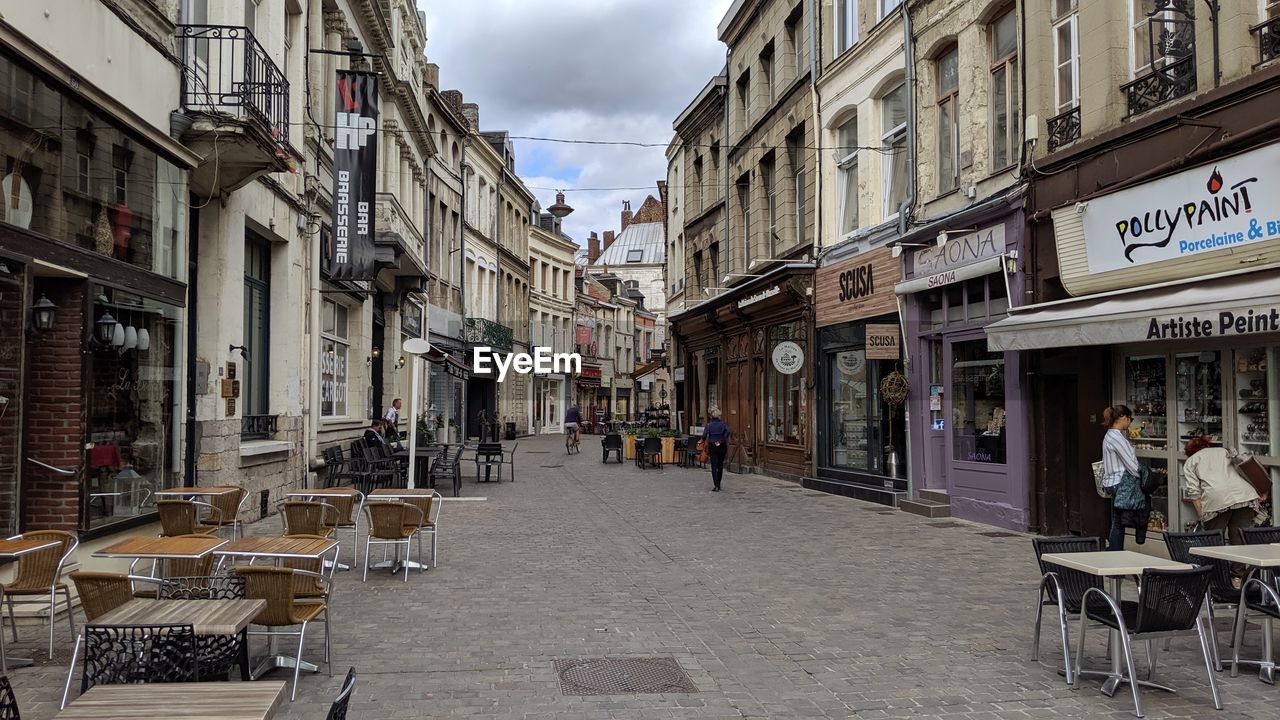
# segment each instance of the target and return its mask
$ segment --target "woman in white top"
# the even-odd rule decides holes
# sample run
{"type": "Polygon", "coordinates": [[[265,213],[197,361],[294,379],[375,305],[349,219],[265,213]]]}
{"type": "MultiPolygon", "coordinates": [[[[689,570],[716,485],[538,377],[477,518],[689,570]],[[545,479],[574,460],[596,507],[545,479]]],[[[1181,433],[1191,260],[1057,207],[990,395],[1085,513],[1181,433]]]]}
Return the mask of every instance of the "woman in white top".
{"type": "Polygon", "coordinates": [[[1231,454],[1226,448],[1212,447],[1209,438],[1196,437],[1185,443],[1184,452],[1188,458],[1183,467],[1183,496],[1193,504],[1205,528],[1225,531],[1229,543],[1240,544],[1240,529],[1263,523],[1268,519],[1268,512],[1261,506],[1264,500],[1247,480],[1234,469],[1231,462],[1231,454]]]}
{"type": "Polygon", "coordinates": [[[1107,550],[1123,550],[1126,527],[1122,524],[1122,511],[1114,506],[1114,495],[1126,472],[1137,478],[1141,473],[1141,467],[1127,432],[1133,417],[1132,412],[1126,405],[1112,405],[1103,410],[1103,424],[1108,428],[1103,438],[1103,459],[1104,471],[1103,486],[1110,489],[1113,497],[1113,503],[1107,550]]]}

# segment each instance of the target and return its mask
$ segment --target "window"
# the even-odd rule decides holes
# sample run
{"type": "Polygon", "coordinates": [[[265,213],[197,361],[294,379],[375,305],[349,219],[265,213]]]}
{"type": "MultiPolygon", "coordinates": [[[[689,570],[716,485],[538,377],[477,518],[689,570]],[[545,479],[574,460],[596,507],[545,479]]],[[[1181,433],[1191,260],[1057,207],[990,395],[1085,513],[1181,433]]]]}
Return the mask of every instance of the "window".
{"type": "Polygon", "coordinates": [[[695,251],[693,255],[694,273],[697,285],[701,288],[705,288],[703,269],[703,256],[701,251],[695,251]]]}
{"type": "Polygon", "coordinates": [[[906,126],[905,85],[899,85],[881,99],[882,116],[882,129],[883,161],[885,165],[884,215],[888,217],[896,214],[905,200],[907,173],[911,170],[907,167],[906,146],[907,139],[906,126]]]}
{"type": "Polygon", "coordinates": [[[90,179],[91,165],[90,156],[82,152],[77,155],[77,190],[82,193],[87,194],[90,192],[90,179]]]}
{"type": "Polygon", "coordinates": [[[803,128],[798,128],[786,137],[786,145],[788,161],[792,169],[795,216],[794,220],[796,229],[795,240],[797,245],[804,243],[806,238],[807,216],[806,196],[807,184],[806,169],[802,150],[803,142],[803,128]]]}
{"type": "Polygon", "coordinates": [[[775,184],[774,163],[773,156],[771,155],[760,162],[760,179],[765,201],[765,206],[767,214],[767,225],[765,241],[768,256],[772,257],[778,236],[777,209],[777,196],[775,184]]]}
{"type": "Polygon", "coordinates": [[[1005,366],[1003,353],[988,351],[985,339],[955,343],[952,347],[952,371],[951,392],[953,459],[961,461],[995,464],[1005,464],[1005,366]]]}
{"type": "Polygon", "coordinates": [[[1130,0],[1130,11],[1131,33],[1130,48],[1132,77],[1137,77],[1144,74],[1150,70],[1152,62],[1150,47],[1149,27],[1148,23],[1149,15],[1154,12],[1155,0],[1130,0]]]}
{"type": "Polygon", "coordinates": [[[953,47],[936,61],[938,118],[938,194],[949,192],[958,188],[959,117],[958,104],[958,47],[953,47]]]}
{"type": "Polygon", "coordinates": [[[803,71],[803,44],[800,33],[800,24],[802,16],[798,6],[785,22],[785,34],[788,54],[794,66],[793,78],[801,75],[803,71]]]}
{"type": "Polygon", "coordinates": [[[690,203],[692,212],[696,214],[700,212],[703,206],[702,201],[703,161],[701,155],[694,157],[693,166],[693,170],[694,180],[693,191],[691,195],[692,199],[690,203]]]}
{"type": "Polygon", "coordinates": [[[751,94],[750,77],[749,72],[744,72],[740,77],[737,83],[737,87],[744,131],[750,122],[751,108],[751,94]]]}
{"type": "Polygon", "coordinates": [[[768,363],[764,409],[767,442],[804,445],[806,425],[806,394],[804,389],[805,373],[803,366],[790,374],[785,374],[778,370],[773,362],[768,361],[778,346],[785,342],[799,345],[803,354],[805,343],[800,324],[792,322],[769,327],[769,343],[765,357],[768,363]]]}
{"type": "Polygon", "coordinates": [[[321,417],[342,417],[348,414],[348,368],[349,342],[348,311],[347,306],[325,299],[322,308],[322,335],[320,369],[321,417]]]}
{"type": "Polygon", "coordinates": [[[857,117],[854,116],[841,125],[837,133],[838,141],[837,155],[841,157],[838,163],[840,207],[839,206],[840,233],[843,237],[858,230],[859,191],[858,186],[858,131],[857,117]]]}
{"type": "MultiPolygon", "coordinates": [[[[750,263],[752,258],[751,235],[750,202],[749,185],[745,177],[737,182],[738,203],[740,212],[740,242],[744,252],[744,267],[750,263]]],[[[713,276],[719,272],[717,262],[713,259],[713,276]]]]}
{"type": "Polygon", "coordinates": [[[1019,125],[1017,54],[1017,34],[1016,11],[1010,10],[995,20],[990,27],[991,55],[991,92],[990,96],[992,139],[992,170],[999,170],[1009,166],[1017,160],[1017,146],[1020,138],[1019,125]]]}
{"type": "Polygon", "coordinates": [[[879,18],[882,19],[886,17],[895,10],[902,4],[902,0],[879,0],[879,18]]]}
{"type": "Polygon", "coordinates": [[[771,40],[765,47],[759,56],[760,74],[763,91],[763,96],[767,104],[771,104],[774,99],[774,47],[771,40]]]}
{"type": "MultiPolygon", "coordinates": [[[[627,263],[639,263],[643,261],[643,249],[632,249],[627,251],[626,260],[627,263]]],[[[631,282],[629,281],[627,286],[631,287],[631,282]]]]}
{"type": "Polygon", "coordinates": [[[1262,17],[1264,20],[1268,20],[1280,18],[1280,0],[1262,0],[1263,4],[1262,17]]]}
{"type": "Polygon", "coordinates": [[[1077,19],[1077,0],[1055,0],[1055,15],[1054,30],[1056,106],[1057,112],[1061,113],[1079,105],[1079,49],[1077,19]]]}
{"type": "Polygon", "coordinates": [[[851,48],[858,41],[858,0],[836,0],[836,17],[835,38],[837,55],[851,48]]]}
{"type": "Polygon", "coordinates": [[[260,237],[251,234],[245,238],[244,253],[244,323],[242,333],[242,343],[247,349],[249,357],[245,362],[243,415],[267,415],[269,400],[269,377],[270,259],[270,244],[260,237]]]}
{"type": "Polygon", "coordinates": [[[710,246],[710,276],[708,279],[712,281],[718,281],[717,275],[720,271],[719,254],[719,244],[714,242],[710,246]]]}

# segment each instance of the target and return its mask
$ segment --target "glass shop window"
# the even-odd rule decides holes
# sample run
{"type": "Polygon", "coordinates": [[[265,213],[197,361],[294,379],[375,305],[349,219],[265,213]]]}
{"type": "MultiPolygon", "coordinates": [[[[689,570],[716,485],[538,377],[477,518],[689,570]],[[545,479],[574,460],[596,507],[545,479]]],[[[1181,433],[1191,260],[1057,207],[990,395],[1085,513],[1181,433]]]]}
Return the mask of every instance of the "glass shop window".
{"type": "Polygon", "coordinates": [[[1005,406],[1005,367],[1003,353],[988,351],[985,339],[955,343],[952,347],[952,381],[951,385],[953,458],[960,461],[1000,464],[1006,463],[1005,406]]]}

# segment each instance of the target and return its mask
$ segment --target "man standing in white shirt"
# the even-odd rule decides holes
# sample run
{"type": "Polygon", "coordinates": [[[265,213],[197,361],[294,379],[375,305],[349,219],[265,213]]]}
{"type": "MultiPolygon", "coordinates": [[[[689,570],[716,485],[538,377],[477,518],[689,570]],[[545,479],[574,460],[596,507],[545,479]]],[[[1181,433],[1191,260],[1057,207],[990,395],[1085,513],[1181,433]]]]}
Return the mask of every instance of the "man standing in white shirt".
{"type": "Polygon", "coordinates": [[[383,419],[386,423],[386,432],[390,434],[394,433],[394,437],[398,439],[399,435],[398,424],[399,412],[403,401],[399,398],[395,398],[384,414],[383,419]]]}

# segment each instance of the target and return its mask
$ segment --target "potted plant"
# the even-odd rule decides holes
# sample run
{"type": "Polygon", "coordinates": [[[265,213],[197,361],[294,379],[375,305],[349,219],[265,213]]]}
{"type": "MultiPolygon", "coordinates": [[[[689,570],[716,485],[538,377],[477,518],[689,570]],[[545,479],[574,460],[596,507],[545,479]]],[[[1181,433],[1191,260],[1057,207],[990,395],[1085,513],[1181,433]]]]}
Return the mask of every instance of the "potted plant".
{"type": "Polygon", "coordinates": [[[431,444],[435,444],[435,431],[434,422],[430,421],[426,415],[420,415],[417,420],[416,433],[417,437],[416,441],[419,446],[431,444]]]}
{"type": "Polygon", "coordinates": [[[669,429],[664,429],[657,434],[661,438],[662,448],[662,462],[665,464],[671,464],[675,462],[675,439],[680,435],[677,431],[669,429]]]}
{"type": "Polygon", "coordinates": [[[622,436],[623,444],[623,449],[624,459],[631,460],[635,459],[636,431],[634,428],[625,428],[622,436]]]}
{"type": "Polygon", "coordinates": [[[448,442],[451,444],[458,444],[459,428],[457,421],[451,418],[447,421],[448,429],[448,442]]]}

